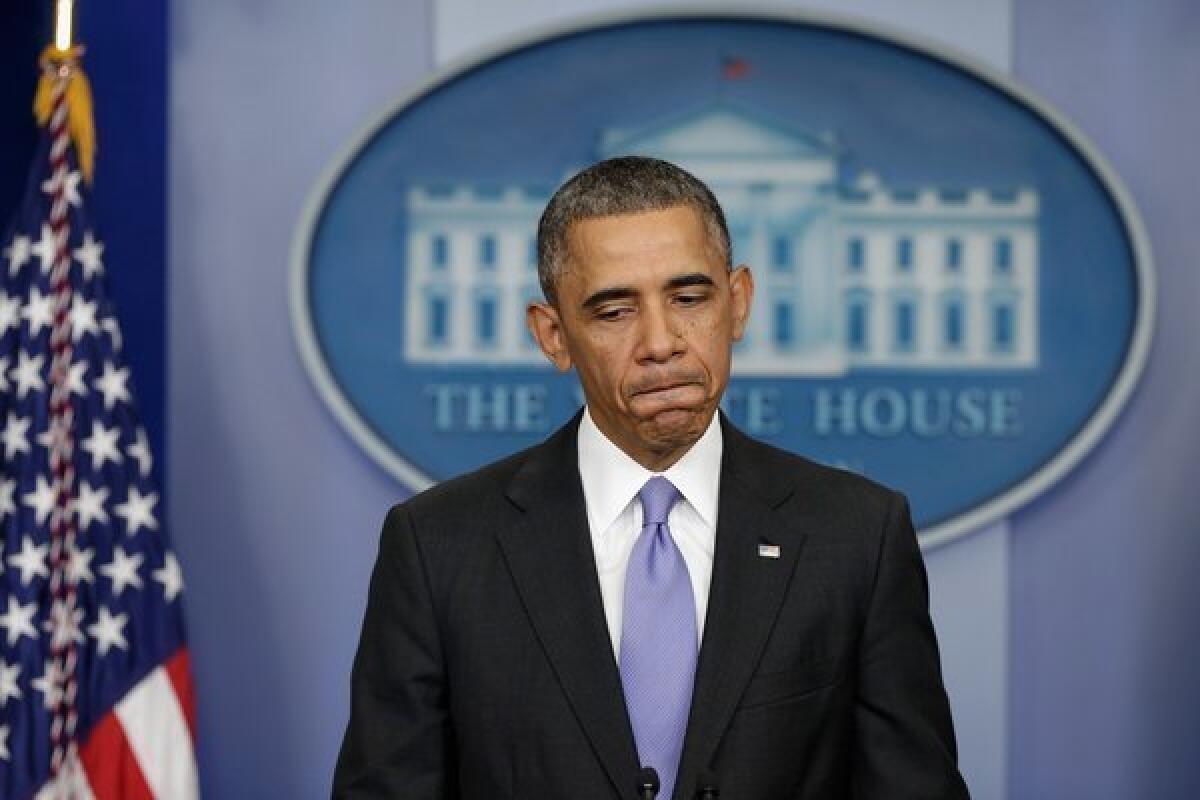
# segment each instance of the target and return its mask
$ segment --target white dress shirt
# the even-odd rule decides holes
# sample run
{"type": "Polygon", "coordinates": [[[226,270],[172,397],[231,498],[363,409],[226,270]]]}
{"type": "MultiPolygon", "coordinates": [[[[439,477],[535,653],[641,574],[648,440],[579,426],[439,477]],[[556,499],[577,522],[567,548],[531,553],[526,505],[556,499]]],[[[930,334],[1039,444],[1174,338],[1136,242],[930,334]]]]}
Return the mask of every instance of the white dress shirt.
{"type": "Polygon", "coordinates": [[[614,654],[619,661],[626,568],[633,546],[642,528],[642,507],[637,495],[648,479],[659,474],[671,481],[681,495],[668,516],[668,526],[688,568],[695,599],[698,638],[702,636],[706,614],[714,551],[723,438],[716,413],[704,434],[676,463],[662,473],[649,472],[614,444],[599,430],[586,407],[578,431],[578,462],[602,598],[614,654]]]}

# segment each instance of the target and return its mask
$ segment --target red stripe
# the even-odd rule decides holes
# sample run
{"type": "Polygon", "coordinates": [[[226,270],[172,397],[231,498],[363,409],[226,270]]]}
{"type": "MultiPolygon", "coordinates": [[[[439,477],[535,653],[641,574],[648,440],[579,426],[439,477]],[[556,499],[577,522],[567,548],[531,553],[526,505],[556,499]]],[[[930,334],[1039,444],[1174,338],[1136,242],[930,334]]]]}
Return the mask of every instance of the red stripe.
{"type": "Polygon", "coordinates": [[[79,756],[96,800],[155,800],[115,713],[109,712],[93,729],[87,742],[80,750],[79,756]]]}
{"type": "Polygon", "coordinates": [[[182,647],[163,665],[173,687],[194,742],[196,738],[194,690],[190,672],[190,656],[187,647],[182,647]]]}

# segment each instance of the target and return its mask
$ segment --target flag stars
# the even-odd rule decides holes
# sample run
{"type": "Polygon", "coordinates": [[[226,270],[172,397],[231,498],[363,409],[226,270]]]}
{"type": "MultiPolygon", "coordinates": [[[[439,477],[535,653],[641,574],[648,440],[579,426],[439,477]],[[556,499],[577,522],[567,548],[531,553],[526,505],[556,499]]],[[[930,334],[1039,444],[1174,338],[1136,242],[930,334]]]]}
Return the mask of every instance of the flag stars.
{"type": "Polygon", "coordinates": [[[8,260],[8,271],[10,276],[15,276],[19,271],[29,260],[32,253],[31,240],[27,235],[17,234],[9,245],[3,252],[3,256],[8,260]]]}
{"type": "Polygon", "coordinates": [[[164,557],[164,563],[162,567],[152,572],[153,579],[162,585],[166,601],[171,602],[177,597],[184,587],[182,573],[177,559],[173,552],[167,551],[164,557]]]}
{"type": "Polygon", "coordinates": [[[89,436],[81,442],[81,446],[91,457],[94,470],[100,470],[106,462],[111,461],[115,464],[119,464],[123,461],[118,445],[120,430],[116,425],[110,428],[97,421],[93,423],[89,436]]]}
{"type": "Polygon", "coordinates": [[[100,329],[97,319],[97,303],[76,296],[73,300],[68,316],[71,330],[72,341],[78,343],[85,334],[97,335],[100,329]]]}
{"type": "Polygon", "coordinates": [[[82,266],[85,279],[91,279],[94,275],[102,273],[104,268],[102,261],[104,249],[104,244],[95,240],[92,231],[88,230],[84,234],[82,245],[74,250],[74,256],[82,266]]]}
{"type": "Polygon", "coordinates": [[[99,567],[99,572],[110,579],[112,586],[112,593],[114,597],[119,596],[128,586],[139,590],[144,586],[139,570],[144,560],[144,554],[136,552],[129,554],[119,546],[115,546],[113,550],[112,561],[99,567]]]}
{"type": "Polygon", "coordinates": [[[158,523],[153,514],[153,510],[158,500],[158,493],[150,492],[144,495],[134,486],[129,486],[127,498],[124,502],[114,506],[114,513],[125,521],[127,534],[131,536],[143,527],[153,531],[158,530],[158,523]]]}
{"type": "Polygon", "coordinates": [[[8,606],[6,612],[0,615],[0,627],[5,628],[7,645],[12,649],[22,636],[27,636],[32,639],[37,639],[37,632],[33,624],[33,618],[37,610],[37,603],[31,603],[27,605],[21,605],[15,596],[10,594],[8,598],[8,606]]]}
{"type": "Polygon", "coordinates": [[[41,227],[40,236],[37,242],[31,248],[32,254],[37,256],[43,273],[49,272],[53,265],[56,252],[56,243],[52,228],[48,223],[43,223],[41,227]]]}
{"type": "Polygon", "coordinates": [[[42,327],[52,328],[54,318],[54,297],[52,293],[43,295],[38,287],[34,286],[30,290],[29,298],[21,311],[21,315],[29,324],[30,337],[37,336],[42,327]]]}
{"type": "Polygon", "coordinates": [[[34,509],[38,526],[44,525],[55,505],[55,495],[53,487],[48,483],[44,474],[38,474],[36,478],[36,487],[33,491],[23,495],[23,503],[34,509]]]}
{"type": "Polygon", "coordinates": [[[77,169],[52,173],[50,177],[43,181],[41,188],[44,193],[53,196],[61,188],[69,205],[78,207],[83,202],[79,190],[81,174],[77,169]]]}
{"type": "Polygon", "coordinates": [[[3,446],[5,460],[11,463],[17,453],[29,453],[31,449],[28,438],[28,434],[31,423],[31,419],[27,417],[21,417],[10,411],[7,415],[6,425],[0,435],[0,442],[3,446]]]}
{"type": "Polygon", "coordinates": [[[22,304],[19,296],[10,296],[6,293],[0,291],[0,335],[4,334],[11,328],[19,328],[22,304]]]}
{"type": "Polygon", "coordinates": [[[127,614],[123,612],[113,615],[107,607],[99,606],[96,622],[87,628],[88,633],[95,639],[97,651],[100,656],[105,656],[110,648],[115,647],[121,650],[129,649],[123,631],[128,619],[127,614]]]}
{"type": "Polygon", "coordinates": [[[73,502],[72,507],[77,516],[77,523],[81,531],[86,531],[95,520],[106,524],[109,519],[105,506],[110,493],[109,487],[101,486],[95,489],[87,481],[80,481],[77,494],[73,502]]]}
{"type": "Polygon", "coordinates": [[[46,710],[53,711],[60,705],[63,693],[63,676],[61,667],[57,659],[50,658],[45,661],[43,676],[31,680],[32,687],[36,690],[43,693],[46,710]]]}
{"type": "MultiPolygon", "coordinates": [[[[10,514],[14,514],[16,510],[14,499],[14,493],[16,488],[16,484],[15,480],[7,479],[0,479],[0,520],[2,520],[10,514]]],[[[0,552],[2,552],[3,544],[4,543],[0,542],[0,552]]]]}
{"type": "Polygon", "coordinates": [[[16,392],[18,399],[23,399],[30,390],[41,391],[46,387],[41,372],[45,357],[41,354],[32,357],[28,352],[21,350],[18,354],[18,363],[12,370],[10,376],[12,381],[16,383],[16,392]]]}
{"type": "Polygon", "coordinates": [[[23,696],[18,684],[18,680],[21,668],[19,663],[10,665],[0,658],[0,708],[5,707],[9,699],[18,699],[23,696]]]}
{"type": "Polygon", "coordinates": [[[94,383],[94,388],[103,395],[105,410],[110,411],[117,402],[130,402],[130,396],[127,386],[129,371],[128,367],[117,368],[110,362],[105,362],[103,372],[94,383]]]}
{"type": "Polygon", "coordinates": [[[70,364],[65,381],[68,392],[79,396],[84,397],[89,393],[84,378],[89,365],[86,361],[79,360],[70,364]]]}
{"type": "Polygon", "coordinates": [[[66,569],[68,581],[77,585],[85,582],[94,583],[94,575],[91,568],[91,562],[95,554],[94,550],[90,548],[79,549],[73,546],[68,551],[66,569]]]}
{"type": "Polygon", "coordinates": [[[44,629],[51,634],[51,648],[60,648],[68,646],[71,642],[82,643],[84,639],[82,628],[83,617],[84,613],[82,609],[70,605],[64,600],[55,600],[51,605],[48,617],[44,624],[44,629]]]}
{"type": "Polygon", "coordinates": [[[8,749],[7,743],[10,730],[8,725],[0,725],[0,760],[4,761],[8,761],[11,759],[11,755],[8,749]]]}
{"type": "Polygon", "coordinates": [[[9,556],[7,560],[9,564],[20,572],[22,585],[27,587],[35,577],[48,577],[47,556],[49,548],[48,544],[34,545],[33,538],[27,535],[22,540],[22,544],[20,552],[9,556]]]}
{"type": "Polygon", "coordinates": [[[153,460],[145,430],[140,427],[136,429],[135,442],[127,447],[126,451],[129,456],[137,462],[140,476],[144,478],[148,476],[152,468],[153,460]]]}

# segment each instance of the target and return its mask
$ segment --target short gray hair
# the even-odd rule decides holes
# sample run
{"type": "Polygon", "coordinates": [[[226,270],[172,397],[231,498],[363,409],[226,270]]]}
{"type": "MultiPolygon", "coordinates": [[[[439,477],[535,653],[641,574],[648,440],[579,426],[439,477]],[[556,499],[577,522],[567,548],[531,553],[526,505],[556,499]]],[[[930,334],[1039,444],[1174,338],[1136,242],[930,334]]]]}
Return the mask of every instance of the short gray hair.
{"type": "Polygon", "coordinates": [[[540,218],[537,235],[538,275],[542,290],[548,302],[557,303],[556,288],[568,262],[567,232],[573,223],[586,219],[660,210],[685,206],[694,209],[704,222],[710,244],[728,267],[732,267],[732,248],[725,216],[712,191],[700,180],[682,168],[663,160],[637,156],[623,156],[599,162],[579,172],[560,187],[551,198],[540,218]]]}

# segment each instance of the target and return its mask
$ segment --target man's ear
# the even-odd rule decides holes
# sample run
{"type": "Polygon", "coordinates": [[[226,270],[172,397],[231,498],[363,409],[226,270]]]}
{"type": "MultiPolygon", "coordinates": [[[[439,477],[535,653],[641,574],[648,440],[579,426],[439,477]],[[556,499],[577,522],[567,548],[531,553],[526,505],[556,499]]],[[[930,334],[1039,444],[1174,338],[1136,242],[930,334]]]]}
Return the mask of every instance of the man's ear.
{"type": "Polygon", "coordinates": [[[570,369],[572,363],[558,309],[551,304],[542,302],[529,302],[526,312],[527,326],[543,352],[561,373],[570,369]]]}
{"type": "Polygon", "coordinates": [[[750,317],[754,291],[754,283],[752,274],[749,267],[745,265],[740,265],[730,273],[730,284],[733,325],[733,338],[736,342],[741,340],[750,317]]]}

